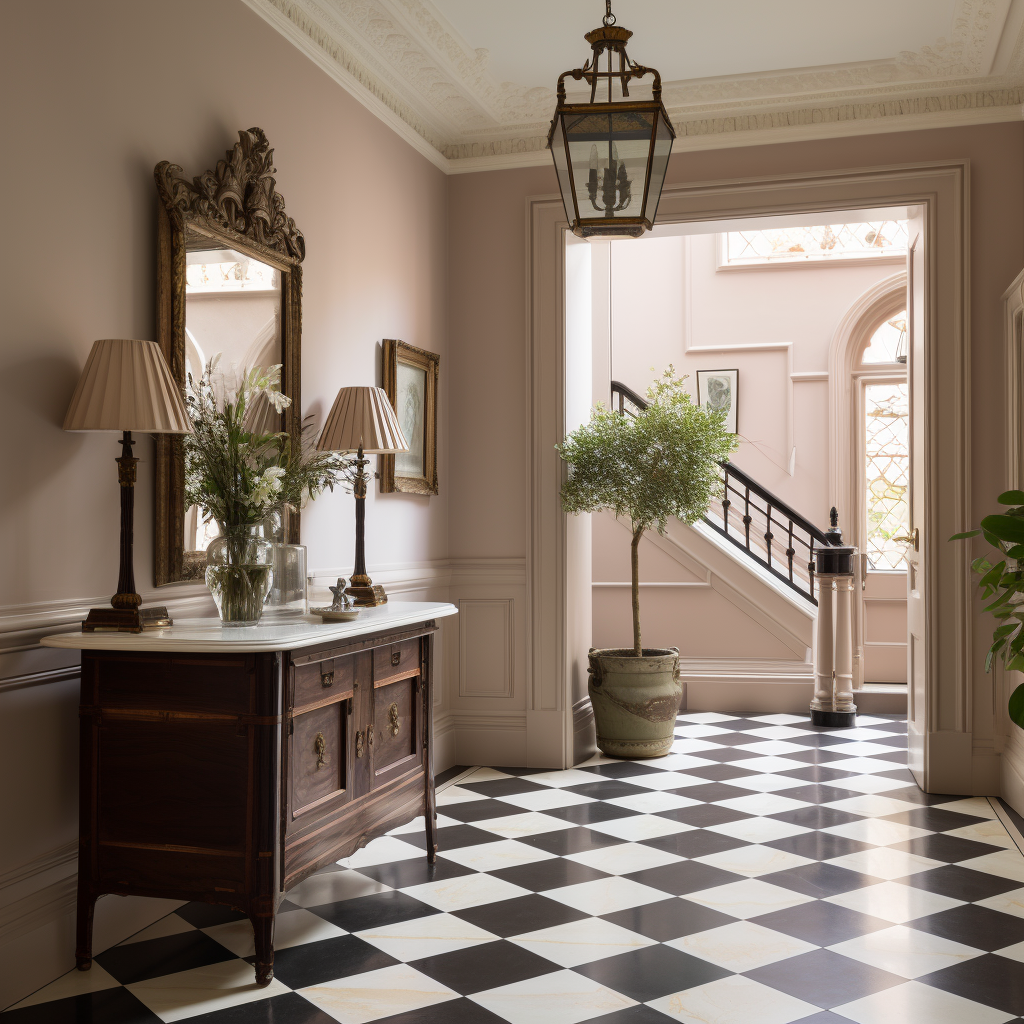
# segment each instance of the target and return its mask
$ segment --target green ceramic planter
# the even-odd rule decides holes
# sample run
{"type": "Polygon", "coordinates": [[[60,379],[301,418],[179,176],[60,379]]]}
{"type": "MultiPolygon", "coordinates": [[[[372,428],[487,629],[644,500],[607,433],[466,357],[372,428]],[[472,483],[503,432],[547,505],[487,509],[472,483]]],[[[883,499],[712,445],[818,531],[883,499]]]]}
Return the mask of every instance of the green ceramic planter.
{"type": "Polygon", "coordinates": [[[598,748],[607,755],[622,758],[651,758],[668,755],[673,743],[675,723],[682,693],[679,671],[678,648],[665,649],[643,649],[643,658],[637,659],[631,649],[591,649],[589,654],[590,674],[588,689],[594,711],[598,748]]]}

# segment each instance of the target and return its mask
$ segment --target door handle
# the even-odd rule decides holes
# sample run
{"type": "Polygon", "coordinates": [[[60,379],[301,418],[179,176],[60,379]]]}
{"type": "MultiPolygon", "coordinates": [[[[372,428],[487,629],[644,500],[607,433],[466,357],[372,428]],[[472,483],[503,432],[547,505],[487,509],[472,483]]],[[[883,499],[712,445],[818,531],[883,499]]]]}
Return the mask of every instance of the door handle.
{"type": "Polygon", "coordinates": [[[915,552],[919,551],[919,539],[920,537],[918,528],[914,528],[912,534],[894,537],[891,539],[895,542],[912,544],[915,552]]]}

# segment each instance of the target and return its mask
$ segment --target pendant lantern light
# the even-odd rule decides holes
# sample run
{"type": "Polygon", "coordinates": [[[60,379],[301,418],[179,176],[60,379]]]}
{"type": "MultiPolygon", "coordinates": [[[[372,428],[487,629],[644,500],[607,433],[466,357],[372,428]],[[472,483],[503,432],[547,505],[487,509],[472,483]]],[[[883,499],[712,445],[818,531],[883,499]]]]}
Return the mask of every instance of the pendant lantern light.
{"type": "Polygon", "coordinates": [[[582,237],[639,236],[653,227],[675,134],[661,98],[661,78],[659,72],[632,62],[625,49],[632,32],[617,25],[608,0],[602,26],[584,35],[593,52],[582,68],[560,74],[557,85],[557,105],[548,138],[566,212],[573,233],[582,237]],[[654,77],[651,100],[630,100],[628,81],[650,74],[654,77]],[[569,78],[590,84],[590,102],[567,103],[565,81],[569,78]],[[622,99],[613,100],[613,81],[619,80],[622,99]],[[606,99],[598,96],[599,86],[607,82],[606,99]],[[600,63],[607,52],[607,70],[600,70],[600,63]],[[618,69],[612,69],[617,54],[618,69]]]}

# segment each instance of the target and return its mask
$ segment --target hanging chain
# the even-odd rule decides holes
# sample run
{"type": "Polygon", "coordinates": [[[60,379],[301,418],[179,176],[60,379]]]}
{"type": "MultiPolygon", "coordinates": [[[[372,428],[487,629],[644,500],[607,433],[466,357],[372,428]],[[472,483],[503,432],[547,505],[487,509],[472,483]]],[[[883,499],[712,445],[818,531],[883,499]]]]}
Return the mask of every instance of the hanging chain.
{"type": "Polygon", "coordinates": [[[616,18],[611,9],[611,0],[605,0],[606,4],[606,13],[603,19],[603,24],[607,27],[613,26],[616,22],[616,18]]]}

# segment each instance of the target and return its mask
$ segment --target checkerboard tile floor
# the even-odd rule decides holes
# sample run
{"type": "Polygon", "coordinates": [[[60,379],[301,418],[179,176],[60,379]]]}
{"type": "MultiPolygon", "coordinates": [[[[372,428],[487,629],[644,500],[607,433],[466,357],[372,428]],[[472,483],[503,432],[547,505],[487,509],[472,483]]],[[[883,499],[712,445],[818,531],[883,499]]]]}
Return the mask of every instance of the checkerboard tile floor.
{"type": "Polygon", "coordinates": [[[210,1024],[647,1024],[793,1024],[1001,1024],[1024,1019],[1024,859],[986,799],[922,794],[905,767],[906,725],[899,718],[860,716],[856,729],[823,731],[797,715],[734,716],[705,713],[680,715],[672,754],[662,759],[632,763],[598,757],[569,771],[480,768],[439,794],[439,856],[434,868],[425,863],[423,820],[406,825],[293,889],[278,918],[275,979],[267,989],[253,985],[251,928],[243,918],[221,908],[192,903],[98,957],[90,973],[72,972],[5,1013],[3,1024],[147,1024],[185,1020],[210,1024]]]}

